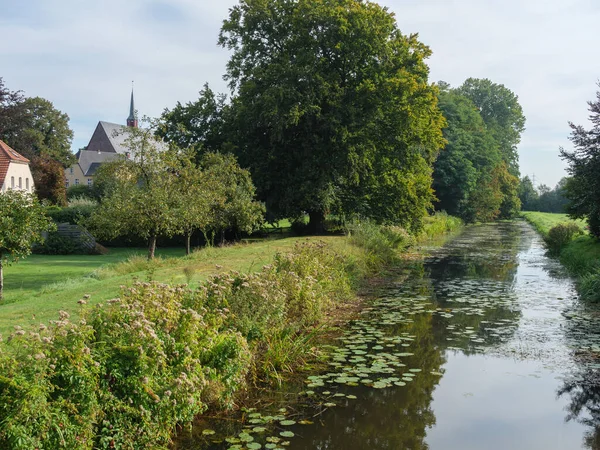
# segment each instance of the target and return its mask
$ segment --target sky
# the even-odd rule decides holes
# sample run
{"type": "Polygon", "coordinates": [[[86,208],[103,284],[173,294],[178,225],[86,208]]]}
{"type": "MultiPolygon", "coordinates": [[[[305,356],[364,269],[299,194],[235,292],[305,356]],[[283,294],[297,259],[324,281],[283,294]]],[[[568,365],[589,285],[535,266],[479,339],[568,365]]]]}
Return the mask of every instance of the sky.
{"type": "MultiPolygon", "coordinates": [[[[50,100],[56,108],[68,114],[74,134],[73,152],[87,144],[99,120],[125,124],[133,79],[136,107],[140,115],[156,117],[179,102],[193,101],[204,84],[208,82],[214,91],[229,93],[222,77],[230,54],[216,44],[220,26],[237,0],[143,0],[84,2],[77,0],[0,0],[0,76],[9,90],[22,90],[26,96],[39,96],[50,100]]],[[[429,61],[431,82],[442,80],[458,87],[468,77],[487,78],[510,89],[518,96],[527,120],[519,150],[522,175],[535,176],[535,183],[554,186],[566,173],[559,157],[559,147],[570,148],[568,121],[589,127],[587,102],[594,99],[600,72],[600,33],[596,30],[600,19],[600,1],[591,0],[379,0],[394,13],[403,34],[419,33],[420,40],[434,51],[429,61]]]]}

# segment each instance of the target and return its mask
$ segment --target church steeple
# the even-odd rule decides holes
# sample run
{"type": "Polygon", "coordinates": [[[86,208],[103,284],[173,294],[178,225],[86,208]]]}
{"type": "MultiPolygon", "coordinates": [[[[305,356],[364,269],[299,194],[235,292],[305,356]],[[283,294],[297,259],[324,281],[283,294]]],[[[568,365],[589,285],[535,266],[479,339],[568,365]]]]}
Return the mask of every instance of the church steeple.
{"type": "Polygon", "coordinates": [[[130,104],[130,111],[129,115],[127,119],[127,126],[137,128],[138,126],[138,121],[136,112],[134,106],[133,84],[133,81],[132,83],[132,88],[130,104]]]}

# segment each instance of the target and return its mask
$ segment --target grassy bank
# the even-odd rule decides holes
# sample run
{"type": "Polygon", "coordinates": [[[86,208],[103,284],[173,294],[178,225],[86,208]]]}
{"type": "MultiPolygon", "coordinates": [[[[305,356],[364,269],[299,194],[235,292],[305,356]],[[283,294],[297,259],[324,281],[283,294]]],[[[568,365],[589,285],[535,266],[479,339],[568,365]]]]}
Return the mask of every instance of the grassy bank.
{"type": "MultiPolygon", "coordinates": [[[[85,296],[67,310],[59,311],[57,321],[32,328],[17,328],[0,349],[0,404],[3,419],[0,423],[0,448],[164,448],[177,424],[187,424],[210,405],[224,408],[231,407],[235,396],[256,381],[276,380],[312,356],[315,350],[311,339],[343,305],[353,301],[362,282],[399,258],[400,252],[426,236],[453,230],[459,223],[445,215],[428,221],[427,231],[417,238],[396,227],[379,227],[369,224],[354,224],[349,237],[303,238],[285,239],[219,249],[212,249],[184,258],[169,258],[149,264],[135,258],[97,270],[90,280],[64,287],[83,294],[95,283],[129,284],[120,288],[119,298],[91,305],[92,297],[85,296]],[[144,274],[158,280],[184,282],[191,278],[191,285],[177,285],[154,281],[131,282],[132,274],[144,274]]],[[[0,312],[22,302],[2,306],[0,312]]]]}
{"type": "Polygon", "coordinates": [[[583,300],[600,302],[600,241],[588,235],[585,231],[585,222],[580,220],[576,221],[571,220],[566,214],[560,214],[529,212],[522,212],[523,217],[533,225],[548,243],[552,228],[563,223],[574,223],[581,228],[583,234],[568,240],[557,249],[556,253],[562,263],[577,281],[578,289],[583,300]]]}

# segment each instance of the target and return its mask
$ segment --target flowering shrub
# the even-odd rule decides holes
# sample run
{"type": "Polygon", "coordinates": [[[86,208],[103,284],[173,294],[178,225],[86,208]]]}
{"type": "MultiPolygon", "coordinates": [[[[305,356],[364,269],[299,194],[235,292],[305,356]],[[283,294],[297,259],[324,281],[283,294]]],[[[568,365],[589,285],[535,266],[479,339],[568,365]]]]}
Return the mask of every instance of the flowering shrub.
{"type": "MultiPolygon", "coordinates": [[[[171,286],[154,282],[138,283],[122,289],[120,297],[91,308],[82,306],[80,323],[71,323],[65,311],[48,327],[28,331],[18,328],[0,350],[0,448],[28,449],[33,448],[112,449],[165,448],[176,426],[188,424],[212,402],[231,407],[234,394],[244,388],[250,367],[258,377],[280,379],[279,372],[292,370],[295,364],[314,353],[311,328],[323,320],[324,314],[333,303],[352,294],[352,267],[323,242],[298,243],[291,252],[277,255],[272,264],[265,266],[259,273],[248,275],[232,272],[215,276],[193,291],[185,286],[171,286]]],[[[390,228],[389,233],[403,234],[390,228]]]]}
{"type": "Polygon", "coordinates": [[[40,325],[39,329],[25,331],[18,326],[9,339],[5,352],[0,346],[0,448],[22,449],[47,448],[92,449],[95,424],[101,411],[97,396],[99,375],[98,363],[93,359],[88,344],[93,331],[88,325],[70,323],[68,313],[61,311],[59,320],[52,322],[50,326],[40,325]]]}

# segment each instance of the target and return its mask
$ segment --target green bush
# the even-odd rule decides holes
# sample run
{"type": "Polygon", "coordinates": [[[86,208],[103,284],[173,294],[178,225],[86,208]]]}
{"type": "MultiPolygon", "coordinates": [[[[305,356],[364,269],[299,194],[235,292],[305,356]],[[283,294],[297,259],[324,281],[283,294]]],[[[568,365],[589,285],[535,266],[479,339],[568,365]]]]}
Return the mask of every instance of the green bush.
{"type": "Polygon", "coordinates": [[[418,239],[428,239],[458,230],[463,224],[462,220],[456,217],[449,215],[446,212],[442,211],[441,212],[437,212],[433,215],[426,218],[424,223],[424,227],[418,239]]]}
{"type": "Polygon", "coordinates": [[[367,220],[360,221],[356,220],[346,225],[348,235],[351,243],[366,250],[371,260],[371,264],[375,267],[379,267],[383,264],[389,264],[398,259],[398,252],[405,249],[414,243],[414,239],[407,231],[400,227],[396,226],[381,226],[367,220]]]}
{"type": "Polygon", "coordinates": [[[34,253],[39,254],[57,255],[80,254],[85,254],[96,253],[96,248],[92,249],[87,246],[88,242],[84,237],[78,239],[69,237],[62,236],[57,232],[49,232],[47,237],[42,244],[35,246],[34,253]]]}
{"type": "Polygon", "coordinates": [[[91,449],[97,421],[101,414],[101,406],[98,400],[100,370],[89,346],[94,330],[85,324],[74,324],[69,321],[67,312],[61,312],[59,320],[47,327],[43,325],[28,332],[18,327],[9,339],[6,353],[0,346],[0,407],[2,419],[0,423],[0,448],[21,449],[48,448],[91,449]]]}
{"type": "Polygon", "coordinates": [[[544,239],[551,254],[556,255],[560,254],[561,250],[577,235],[582,234],[582,231],[578,225],[572,222],[564,222],[566,223],[561,223],[551,228],[550,229],[544,239]]]}
{"type": "Polygon", "coordinates": [[[54,207],[47,208],[47,214],[57,223],[79,224],[81,220],[89,218],[92,213],[97,207],[97,205],[91,202],[86,204],[74,204],[76,205],[62,208],[54,207]]]}
{"type": "Polygon", "coordinates": [[[589,301],[596,302],[600,301],[600,269],[597,269],[594,271],[581,276],[579,280],[579,289],[582,299],[589,301]]]}
{"type": "Polygon", "coordinates": [[[69,203],[76,198],[86,198],[95,201],[98,199],[98,194],[97,190],[92,187],[85,185],[74,185],[67,188],[66,193],[67,199],[69,203]]]}

